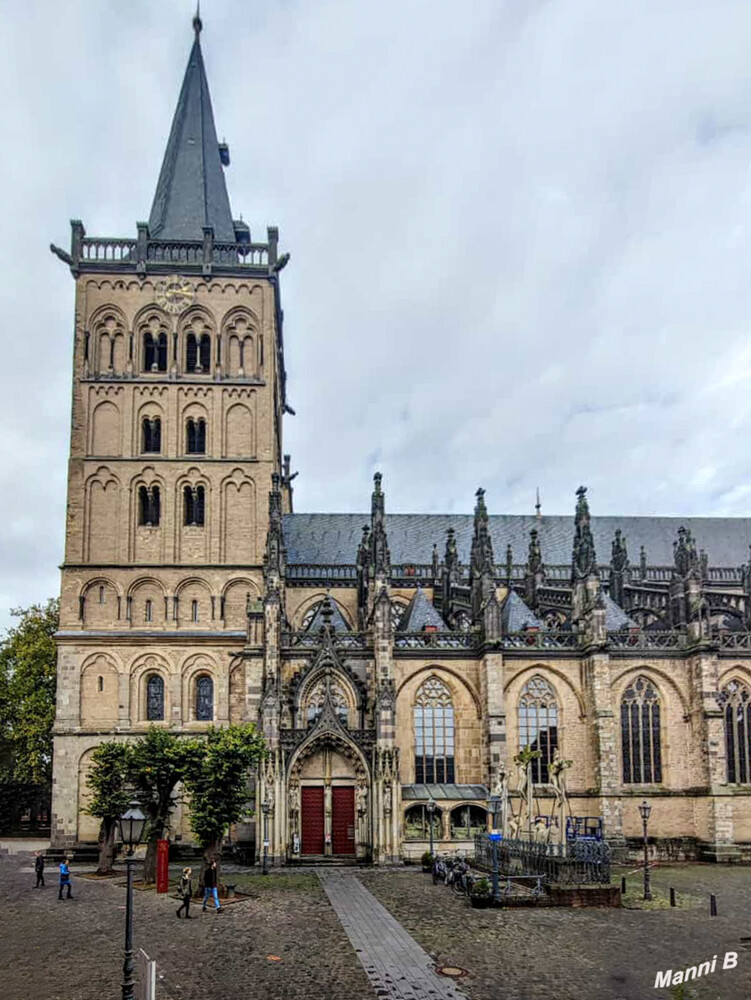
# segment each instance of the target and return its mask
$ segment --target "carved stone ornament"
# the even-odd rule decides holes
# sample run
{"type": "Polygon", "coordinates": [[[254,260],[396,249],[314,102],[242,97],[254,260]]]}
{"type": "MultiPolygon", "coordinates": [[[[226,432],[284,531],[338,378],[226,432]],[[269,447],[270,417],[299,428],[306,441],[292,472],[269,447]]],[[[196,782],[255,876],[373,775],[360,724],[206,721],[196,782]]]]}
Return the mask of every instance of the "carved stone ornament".
{"type": "Polygon", "coordinates": [[[155,290],[155,302],[165,311],[174,315],[179,315],[192,304],[195,294],[195,290],[192,283],[186,278],[179,276],[172,276],[157,283],[155,290]]]}

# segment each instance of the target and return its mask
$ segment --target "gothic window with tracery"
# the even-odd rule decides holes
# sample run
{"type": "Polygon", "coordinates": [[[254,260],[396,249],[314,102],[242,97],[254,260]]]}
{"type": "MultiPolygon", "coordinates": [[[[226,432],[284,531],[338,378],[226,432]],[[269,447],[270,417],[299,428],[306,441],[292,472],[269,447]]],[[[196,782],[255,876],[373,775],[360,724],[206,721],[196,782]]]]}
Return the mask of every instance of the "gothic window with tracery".
{"type": "Polygon", "coordinates": [[[213,680],[207,675],[200,675],[196,682],[196,719],[199,721],[211,721],[213,718],[213,680]]]}
{"type": "Polygon", "coordinates": [[[657,783],[662,780],[661,765],[661,736],[660,697],[652,682],[644,676],[640,676],[625,689],[621,705],[622,763],[624,783],[657,783]]]}
{"type": "Polygon", "coordinates": [[[403,603],[393,599],[390,603],[391,613],[391,626],[394,631],[398,628],[407,606],[403,603]]]}
{"type": "Polygon", "coordinates": [[[531,760],[531,780],[535,783],[547,783],[549,779],[549,767],[558,744],[558,707],[554,689],[543,677],[536,675],[525,684],[522,690],[519,703],[519,748],[529,747],[532,751],[540,751],[540,756],[531,760]]]}
{"type": "MultiPolygon", "coordinates": [[[[326,679],[320,679],[313,688],[306,699],[306,719],[308,726],[314,725],[321,716],[326,696],[326,679]]],[[[336,680],[329,680],[330,698],[335,711],[341,723],[346,726],[348,722],[348,715],[349,707],[347,698],[342,688],[336,680]]]]}
{"type": "Polygon", "coordinates": [[[158,721],[164,719],[164,682],[162,677],[157,674],[151,674],[147,680],[146,703],[146,717],[148,721],[158,721]]]}
{"type": "Polygon", "coordinates": [[[415,699],[414,716],[415,738],[415,783],[453,783],[455,779],[454,711],[450,690],[437,676],[431,676],[420,686],[415,699]]]}
{"type": "Polygon", "coordinates": [[[724,713],[727,769],[727,781],[731,783],[746,784],[751,783],[751,693],[748,687],[739,680],[733,680],[721,691],[720,700],[724,713]]]}

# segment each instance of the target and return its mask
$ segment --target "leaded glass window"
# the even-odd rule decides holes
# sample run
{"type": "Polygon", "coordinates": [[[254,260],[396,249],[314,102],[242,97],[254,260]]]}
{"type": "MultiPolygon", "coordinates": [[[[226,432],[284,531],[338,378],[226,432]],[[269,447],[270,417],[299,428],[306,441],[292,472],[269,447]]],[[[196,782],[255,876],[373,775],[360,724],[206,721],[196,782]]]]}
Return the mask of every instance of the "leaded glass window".
{"type": "Polygon", "coordinates": [[[540,756],[531,760],[531,779],[533,783],[547,783],[549,779],[549,767],[558,744],[558,708],[554,688],[541,676],[535,675],[523,687],[519,703],[519,748],[529,747],[532,751],[540,751],[540,756]]]}
{"type": "Polygon", "coordinates": [[[454,712],[450,690],[438,677],[433,676],[427,679],[417,692],[414,710],[415,744],[415,783],[453,783],[455,779],[454,754],[454,712]]]}
{"type": "Polygon", "coordinates": [[[208,675],[200,675],[196,682],[196,719],[199,721],[212,721],[213,717],[213,681],[208,675]]]}
{"type": "Polygon", "coordinates": [[[627,687],[621,703],[621,723],[623,778],[624,783],[657,783],[662,780],[661,767],[661,744],[660,697],[652,682],[644,676],[640,676],[627,687]]]}
{"type": "Polygon", "coordinates": [[[746,685],[738,680],[733,680],[721,691],[720,698],[724,711],[727,768],[727,781],[731,783],[746,784],[751,783],[751,693],[746,685]]]}
{"type": "Polygon", "coordinates": [[[162,677],[157,674],[153,674],[148,677],[147,683],[146,702],[146,717],[148,721],[156,721],[164,719],[164,682],[162,677]]]}
{"type": "Polygon", "coordinates": [[[390,603],[391,615],[391,627],[393,631],[397,630],[406,609],[406,605],[393,599],[390,603]]]}

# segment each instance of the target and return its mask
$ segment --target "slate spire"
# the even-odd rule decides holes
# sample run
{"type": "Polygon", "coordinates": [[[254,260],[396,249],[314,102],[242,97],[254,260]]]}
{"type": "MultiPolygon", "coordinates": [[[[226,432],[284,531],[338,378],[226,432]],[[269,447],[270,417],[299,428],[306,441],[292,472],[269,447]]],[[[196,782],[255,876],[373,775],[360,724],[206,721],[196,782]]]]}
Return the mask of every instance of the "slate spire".
{"type": "Polygon", "coordinates": [[[203,27],[198,9],[192,23],[195,36],[178,101],[149,218],[150,238],[162,240],[203,240],[204,227],[212,227],[215,241],[235,242],[235,234],[200,43],[200,34],[203,27]]]}
{"type": "Polygon", "coordinates": [[[577,491],[577,501],[575,517],[575,533],[572,557],[572,577],[574,581],[598,576],[598,569],[594,544],[591,528],[591,521],[588,503],[586,497],[586,487],[581,486],[577,491]]]}
{"type": "Polygon", "coordinates": [[[371,565],[375,574],[381,574],[386,576],[390,575],[390,555],[385,525],[385,495],[381,489],[382,477],[381,473],[377,472],[374,476],[374,488],[371,500],[371,524],[370,545],[371,565]]]}
{"type": "Polygon", "coordinates": [[[481,613],[487,602],[495,593],[495,568],[493,548],[489,528],[489,519],[484,497],[485,491],[480,487],[476,493],[476,503],[474,515],[474,528],[470,560],[470,595],[473,620],[479,622],[481,613]]]}

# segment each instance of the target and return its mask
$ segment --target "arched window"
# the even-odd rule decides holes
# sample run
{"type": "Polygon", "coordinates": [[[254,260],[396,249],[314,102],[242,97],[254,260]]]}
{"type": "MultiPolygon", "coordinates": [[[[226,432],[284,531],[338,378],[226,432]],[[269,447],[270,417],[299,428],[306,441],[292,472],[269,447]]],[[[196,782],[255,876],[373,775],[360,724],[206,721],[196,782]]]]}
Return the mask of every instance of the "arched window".
{"type": "Polygon", "coordinates": [[[150,674],[147,680],[146,699],[146,717],[148,721],[158,721],[164,719],[164,682],[162,677],[157,674],[150,674]]]}
{"type": "Polygon", "coordinates": [[[191,601],[191,621],[195,623],[199,622],[199,609],[198,600],[195,599],[191,601]]]}
{"type": "Polygon", "coordinates": [[[547,783],[549,779],[549,767],[558,744],[558,709],[554,689],[543,677],[536,675],[525,684],[522,690],[519,703],[519,748],[529,747],[535,751],[540,751],[541,756],[531,761],[531,780],[535,783],[547,783]]]}
{"type": "Polygon", "coordinates": [[[204,454],[206,450],[206,421],[202,418],[197,419],[189,418],[186,423],[186,453],[191,454],[204,454]]]}
{"type": "Polygon", "coordinates": [[[202,675],[197,678],[195,692],[195,701],[196,719],[199,721],[211,721],[213,718],[213,682],[210,676],[202,675]]]}
{"type": "Polygon", "coordinates": [[[186,338],[186,371],[190,373],[201,373],[210,371],[211,361],[211,338],[209,334],[205,333],[198,337],[191,331],[186,338]]]}
{"type": "Polygon", "coordinates": [[[746,784],[751,783],[751,693],[748,687],[738,680],[732,680],[720,693],[720,702],[723,706],[724,712],[727,767],[727,782],[732,783],[746,784]]]}
{"type": "MultiPolygon", "coordinates": [[[[405,812],[404,825],[405,839],[426,840],[430,839],[430,815],[425,805],[413,805],[405,812]]],[[[433,815],[432,823],[434,840],[442,838],[442,827],[441,810],[436,808],[433,815]]]]}
{"type": "Polygon", "coordinates": [[[649,678],[640,676],[628,686],[624,693],[621,705],[623,783],[656,783],[662,781],[661,768],[660,697],[649,678]]]}
{"type": "Polygon", "coordinates": [[[143,334],[143,372],[167,372],[167,336],[165,332],[161,332],[155,337],[148,331],[143,334]]]}
{"type": "Polygon", "coordinates": [[[416,695],[414,713],[415,737],[415,783],[453,783],[455,779],[454,772],[454,710],[449,689],[438,677],[432,676],[423,683],[416,695]]]}
{"type": "Polygon", "coordinates": [[[203,485],[200,485],[192,487],[187,484],[184,488],[184,524],[187,526],[203,526],[205,521],[205,490],[203,485]]]}
{"type": "Polygon", "coordinates": [[[139,525],[148,526],[158,526],[160,521],[160,491],[158,486],[147,487],[142,485],[138,490],[138,521],[139,525]]]}
{"type": "Polygon", "coordinates": [[[484,808],[474,805],[466,805],[455,808],[450,815],[451,839],[472,839],[476,834],[483,833],[487,827],[487,814],[484,808]]]}
{"type": "Polygon", "coordinates": [[[406,609],[406,605],[404,603],[394,600],[390,601],[390,608],[391,628],[395,631],[398,627],[406,609]]]}
{"type": "Polygon", "coordinates": [[[97,686],[98,692],[103,692],[104,688],[104,680],[102,675],[98,676],[98,684],[97,686]]]}
{"type": "Polygon", "coordinates": [[[104,586],[99,586],[99,604],[104,604],[105,602],[105,590],[104,586]]]}
{"type": "MultiPolygon", "coordinates": [[[[306,700],[306,719],[308,726],[313,726],[321,715],[326,695],[326,679],[320,679],[310,692],[306,700]]],[[[348,702],[342,687],[334,680],[329,680],[329,686],[331,702],[341,723],[346,726],[348,722],[348,702]]]]}
{"type": "Polygon", "coordinates": [[[200,339],[198,352],[200,367],[203,372],[210,372],[211,362],[211,337],[205,332],[200,339]]]}
{"type": "Polygon", "coordinates": [[[160,453],[161,449],[161,418],[144,418],[142,421],[142,453],[160,453]]]}
{"type": "Polygon", "coordinates": [[[147,622],[152,622],[153,618],[153,607],[151,599],[147,599],[145,602],[144,620],[147,622]]]}

